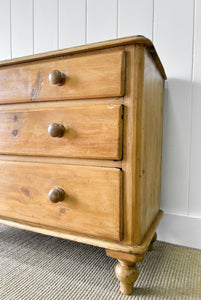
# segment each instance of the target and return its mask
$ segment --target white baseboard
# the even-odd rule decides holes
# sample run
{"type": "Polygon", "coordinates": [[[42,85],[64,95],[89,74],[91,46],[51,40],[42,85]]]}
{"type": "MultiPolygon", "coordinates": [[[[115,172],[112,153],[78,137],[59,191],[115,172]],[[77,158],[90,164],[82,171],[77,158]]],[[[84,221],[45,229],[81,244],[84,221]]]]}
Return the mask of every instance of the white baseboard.
{"type": "Polygon", "coordinates": [[[169,243],[171,243],[179,245],[201,249],[201,218],[198,218],[190,216],[184,216],[176,215],[165,213],[157,230],[158,240],[165,241],[169,243]]]}

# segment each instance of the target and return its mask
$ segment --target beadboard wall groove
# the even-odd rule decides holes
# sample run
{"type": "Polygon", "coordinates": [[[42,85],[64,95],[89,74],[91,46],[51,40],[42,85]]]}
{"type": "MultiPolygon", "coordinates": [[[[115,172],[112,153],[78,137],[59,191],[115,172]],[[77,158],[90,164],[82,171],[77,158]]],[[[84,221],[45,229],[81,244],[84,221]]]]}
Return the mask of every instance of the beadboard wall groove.
{"type": "MultiPolygon", "coordinates": [[[[197,239],[201,239],[201,231],[195,228],[201,221],[201,190],[200,186],[201,170],[201,161],[200,157],[201,149],[201,60],[201,2],[197,0],[104,0],[0,0],[0,37],[1,41],[0,54],[0,60],[7,59],[94,42],[132,35],[144,35],[153,41],[166,71],[168,78],[165,87],[164,124],[162,168],[162,182],[161,205],[167,215],[161,225],[159,232],[159,239],[185,245],[185,226],[190,226],[191,231],[197,231],[197,239]],[[171,222],[176,222],[178,216],[179,225],[178,232],[174,233],[169,230],[171,222]],[[183,241],[179,237],[179,230],[183,241]]],[[[186,245],[194,247],[201,247],[192,237],[186,237],[186,245]]]]}

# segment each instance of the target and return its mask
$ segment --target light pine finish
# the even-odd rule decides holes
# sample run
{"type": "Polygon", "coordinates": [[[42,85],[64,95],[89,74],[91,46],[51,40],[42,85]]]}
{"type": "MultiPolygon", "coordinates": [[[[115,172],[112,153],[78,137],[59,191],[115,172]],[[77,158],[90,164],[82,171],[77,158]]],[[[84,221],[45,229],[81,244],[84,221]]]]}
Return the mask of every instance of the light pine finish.
{"type": "Polygon", "coordinates": [[[139,275],[139,271],[135,263],[130,263],[129,261],[119,260],[119,262],[116,267],[115,270],[116,275],[120,282],[120,289],[123,294],[129,295],[133,293],[133,285],[134,283],[137,279],[139,275]]]}
{"type": "MultiPolygon", "coordinates": [[[[133,0],[116,0],[117,4],[115,11],[117,26],[114,37],[112,27],[108,27],[109,39],[135,34],[142,34],[148,37],[153,41],[162,62],[169,78],[166,84],[164,119],[162,184],[161,205],[166,212],[173,215],[176,220],[178,214],[183,216],[183,220],[188,217],[189,226],[195,231],[197,230],[197,222],[201,221],[201,195],[199,185],[201,174],[200,154],[201,150],[200,143],[201,139],[200,132],[200,102],[201,92],[198,88],[201,84],[200,80],[196,74],[200,73],[201,50],[199,49],[201,34],[200,16],[201,12],[200,0],[185,1],[179,0],[143,0],[139,1],[133,0]],[[195,223],[194,216],[198,218],[195,223]]],[[[100,42],[102,39],[101,31],[98,35],[97,28],[93,22],[88,23],[88,17],[89,8],[86,0],[58,0],[58,14],[54,14],[58,27],[57,37],[58,45],[54,50],[88,43],[87,38],[90,31],[100,42]]],[[[28,24],[23,18],[17,17],[15,23],[11,14],[12,4],[16,13],[15,3],[20,6],[20,0],[1,0],[0,9],[1,19],[0,35],[1,39],[0,59],[8,59],[13,58],[14,49],[18,43],[18,55],[23,56],[28,39],[32,50],[31,54],[34,54],[33,40],[37,33],[28,30],[31,40],[24,33],[24,24],[28,24]],[[21,28],[21,22],[23,35],[20,35],[16,42],[14,41],[16,28],[21,28]]],[[[162,223],[163,230],[158,237],[172,243],[173,239],[176,244],[183,243],[194,248],[197,244],[197,240],[194,235],[190,235],[190,240],[184,229],[185,221],[178,234],[174,231],[169,231],[170,222],[167,227],[162,223]],[[180,240],[180,233],[184,238],[180,240]]],[[[29,5],[24,5],[21,9],[22,14],[28,9],[34,16],[29,18],[33,24],[37,18],[29,5]]],[[[51,20],[46,17],[52,9],[52,5],[46,7],[47,12],[43,19],[43,26],[47,27],[51,20]]],[[[51,48],[52,37],[48,35],[51,40],[44,39],[51,48]]],[[[198,239],[201,243],[201,230],[198,239]]],[[[43,10],[43,1],[39,1],[43,10]]],[[[102,7],[106,6],[104,0],[102,7]]],[[[109,43],[105,40],[102,44],[109,43]]],[[[50,27],[55,20],[51,21],[50,27]]]]}
{"type": "Polygon", "coordinates": [[[48,107],[55,108],[62,107],[81,106],[86,106],[102,104],[113,105],[123,104],[123,97],[115,97],[111,98],[105,98],[79,99],[75,100],[77,101],[72,100],[64,101],[57,101],[47,102],[49,101],[43,102],[21,103],[7,104],[1,104],[0,107],[0,111],[3,110],[11,110],[16,109],[16,110],[20,109],[41,108],[50,108],[48,107]]]}
{"type": "Polygon", "coordinates": [[[36,224],[29,222],[21,220],[15,220],[11,218],[1,217],[0,219],[0,223],[6,225],[14,227],[25,230],[33,231],[34,232],[70,240],[95,246],[101,247],[106,249],[106,253],[110,256],[116,258],[130,261],[134,262],[142,260],[146,254],[154,234],[160,222],[163,215],[163,212],[160,210],[158,214],[145,236],[142,243],[139,245],[131,245],[125,244],[110,240],[102,239],[87,235],[78,233],[69,232],[69,231],[42,225],[40,224],[36,224]],[[120,254],[120,256],[117,256],[116,253],[120,254]],[[125,258],[125,253],[128,255],[125,258]],[[123,252],[123,258],[121,257],[123,252]]]}
{"type": "Polygon", "coordinates": [[[122,161],[110,160],[91,159],[75,158],[52,157],[47,156],[47,157],[36,156],[20,155],[1,155],[0,153],[0,160],[13,161],[40,162],[44,162],[56,164],[60,163],[64,164],[73,165],[78,165],[82,164],[84,166],[109,167],[112,168],[121,168],[122,166],[122,161]]]}
{"type": "Polygon", "coordinates": [[[34,163],[16,162],[10,162],[0,162],[1,191],[0,198],[0,216],[18,220],[22,220],[37,224],[46,225],[53,228],[62,229],[66,230],[119,241],[122,235],[121,230],[121,171],[117,169],[98,168],[94,167],[75,166],[34,163]],[[51,189],[58,188],[62,188],[65,192],[66,196],[63,201],[56,203],[52,203],[49,199],[48,195],[51,189]]]}
{"type": "Polygon", "coordinates": [[[108,105],[79,106],[63,107],[51,108],[53,107],[30,108],[14,110],[4,110],[0,111],[0,118],[1,122],[0,131],[0,154],[13,154],[34,156],[45,156],[77,158],[121,159],[122,155],[122,133],[123,113],[121,105],[108,105]],[[52,137],[50,131],[48,134],[49,126],[55,123],[63,125],[64,129],[63,137],[52,137]]]}
{"type": "Polygon", "coordinates": [[[139,93],[137,113],[138,117],[137,126],[137,139],[136,143],[137,147],[136,152],[136,172],[135,176],[136,182],[136,201],[139,206],[139,215],[137,208],[134,213],[134,219],[136,220],[140,214],[141,215],[139,222],[140,226],[139,233],[134,231],[134,242],[141,242],[150,225],[153,221],[160,208],[161,178],[162,143],[163,115],[164,82],[160,75],[149,54],[144,47],[141,51],[143,58],[143,79],[141,85],[141,90],[139,93]]]}
{"type": "Polygon", "coordinates": [[[163,66],[152,42],[148,39],[143,36],[140,35],[136,36],[138,35],[134,36],[127,37],[111,40],[83,45],[55,51],[50,51],[46,53],[31,55],[23,57],[6,60],[0,62],[0,66],[5,66],[12,65],[17,63],[30,62],[39,60],[47,58],[53,58],[65,55],[71,55],[79,53],[88,52],[96,50],[105,49],[120,46],[130,45],[134,44],[136,45],[138,44],[146,46],[159,70],[163,78],[166,79],[166,74],[164,70],[163,66]]]}
{"type": "Polygon", "coordinates": [[[151,251],[153,250],[154,242],[155,242],[157,238],[157,234],[155,233],[149,246],[148,250],[151,251]]]}
{"type": "MultiPolygon", "coordinates": [[[[122,293],[129,294],[133,293],[133,285],[139,273],[134,263],[142,261],[153,244],[157,227],[163,214],[160,210],[160,192],[163,102],[164,80],[166,76],[156,52],[150,41],[142,37],[133,37],[65,50],[34,57],[2,63],[0,70],[9,74],[23,66],[23,71],[31,72],[32,68],[40,65],[46,78],[49,76],[50,82],[42,81],[44,85],[35,100],[23,100],[24,95],[20,88],[17,97],[11,99],[4,95],[0,109],[1,134],[0,143],[0,168],[2,191],[0,198],[1,223],[17,227],[106,248],[106,254],[119,260],[116,271],[122,293]],[[69,64],[76,74],[85,76],[85,87],[77,80],[73,93],[68,86],[69,76],[61,64],[69,64]],[[46,69],[51,65],[51,71],[46,69]],[[52,100],[64,100],[57,102],[52,100]],[[17,127],[13,128],[14,123],[17,127]]],[[[19,86],[23,85],[23,76],[19,82],[19,86]]],[[[11,87],[10,96],[14,95],[11,87]]]]}
{"type": "Polygon", "coordinates": [[[100,97],[107,97],[122,96],[124,93],[124,66],[125,56],[123,50],[114,50],[114,51],[103,53],[94,53],[91,55],[86,54],[70,57],[61,57],[56,59],[17,65],[8,68],[4,67],[0,69],[0,103],[17,103],[24,102],[47,101],[57,100],[76,99],[100,97]],[[49,80],[49,74],[55,69],[65,74],[66,78],[65,83],[61,86],[52,84],[49,80]]]}
{"type": "Polygon", "coordinates": [[[126,47],[127,53],[126,77],[127,77],[124,101],[124,136],[122,168],[124,172],[124,242],[131,244],[140,244],[147,230],[153,221],[159,210],[160,196],[161,166],[162,133],[163,103],[163,92],[164,86],[162,77],[153,62],[146,49],[143,45],[137,45],[126,47]]]}
{"type": "Polygon", "coordinates": [[[146,254],[146,252],[143,252],[139,254],[138,253],[136,254],[130,253],[119,251],[112,250],[110,249],[106,249],[106,253],[108,257],[109,256],[117,259],[120,260],[128,261],[133,263],[140,262],[143,260],[146,254]]]}

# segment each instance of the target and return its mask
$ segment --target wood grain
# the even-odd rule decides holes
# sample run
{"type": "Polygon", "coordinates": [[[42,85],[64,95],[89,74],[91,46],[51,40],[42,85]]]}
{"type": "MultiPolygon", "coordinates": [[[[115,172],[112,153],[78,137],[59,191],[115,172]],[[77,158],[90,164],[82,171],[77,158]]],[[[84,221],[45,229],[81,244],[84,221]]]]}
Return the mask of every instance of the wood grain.
{"type": "MultiPolygon", "coordinates": [[[[139,104],[140,116],[138,121],[137,136],[137,154],[136,161],[138,162],[136,170],[136,187],[137,185],[136,201],[140,198],[140,213],[141,217],[140,226],[140,242],[150,226],[158,212],[160,208],[161,182],[161,170],[162,148],[163,122],[163,111],[164,89],[164,82],[160,74],[154,64],[149,54],[145,48],[144,59],[144,78],[142,82],[142,96],[139,100],[139,104]]],[[[135,219],[136,219],[137,212],[136,210],[135,219]]]]}
{"type": "Polygon", "coordinates": [[[144,37],[145,36],[135,35],[137,36],[132,36],[116,39],[101,42],[88,44],[59,50],[54,51],[50,51],[46,53],[41,53],[36,55],[32,55],[24,57],[17,58],[9,60],[5,60],[0,62],[0,66],[6,66],[20,63],[24,62],[28,62],[40,60],[46,58],[52,58],[67,55],[71,55],[73,54],[86,52],[103,49],[121,46],[136,44],[140,44],[146,46],[159,70],[163,78],[166,79],[166,75],[163,67],[159,57],[153,44],[150,40],[144,37]]]}
{"type": "Polygon", "coordinates": [[[114,105],[123,104],[123,97],[113,97],[115,98],[110,98],[82,99],[63,101],[59,101],[41,102],[23,103],[1,104],[0,106],[0,110],[5,110],[22,109],[39,108],[50,108],[48,107],[55,108],[63,106],[61,107],[81,106],[96,105],[101,104],[114,105]]]}
{"type": "Polygon", "coordinates": [[[141,80],[142,80],[140,72],[144,71],[141,66],[140,50],[144,46],[136,45],[131,46],[127,46],[126,49],[127,54],[126,67],[126,81],[124,101],[124,114],[123,145],[123,153],[122,166],[124,177],[123,203],[124,207],[124,238],[123,243],[131,245],[135,243],[134,236],[134,230],[139,229],[139,221],[140,213],[134,220],[134,215],[137,208],[136,205],[135,189],[136,191],[135,178],[136,156],[136,140],[137,116],[137,112],[138,94],[141,80]]]}
{"type": "Polygon", "coordinates": [[[5,225],[14,227],[25,230],[31,230],[31,231],[60,238],[71,240],[77,242],[83,243],[100,247],[107,249],[110,249],[114,251],[122,252],[138,256],[144,255],[146,254],[151,241],[154,234],[158,226],[163,215],[163,211],[159,211],[159,212],[154,221],[151,225],[142,242],[140,245],[132,245],[120,243],[117,241],[107,240],[103,238],[97,238],[89,235],[85,235],[80,233],[73,233],[66,230],[55,228],[48,226],[44,226],[40,224],[35,224],[30,222],[26,222],[21,220],[15,220],[11,218],[0,217],[0,223],[5,225]]]}
{"type": "Polygon", "coordinates": [[[86,46],[22,59],[3,63],[0,68],[0,78],[3,84],[0,90],[0,123],[0,181],[1,185],[0,202],[0,223],[106,248],[107,254],[118,259],[119,263],[116,268],[116,274],[120,282],[121,291],[126,294],[132,294],[133,284],[139,273],[134,263],[143,260],[148,250],[152,246],[155,232],[163,213],[159,210],[160,200],[160,181],[162,126],[163,94],[165,73],[152,43],[143,37],[135,37],[86,46]],[[50,82],[47,80],[51,71],[50,82]],[[69,100],[63,102],[54,100],[69,100]]]}
{"type": "Polygon", "coordinates": [[[124,136],[122,168],[124,173],[124,243],[137,244],[141,243],[146,232],[153,221],[159,210],[160,199],[161,165],[162,129],[163,95],[164,82],[151,57],[143,45],[135,45],[126,47],[127,55],[126,76],[127,80],[124,101],[124,136]]]}
{"type": "Polygon", "coordinates": [[[3,154],[2,156],[0,153],[0,160],[16,161],[33,162],[37,162],[57,164],[79,165],[88,166],[105,167],[116,168],[120,168],[121,170],[122,165],[122,161],[110,160],[91,159],[77,158],[72,158],[52,157],[48,157],[50,156],[44,157],[38,156],[18,155],[7,155],[3,154]]]}
{"type": "Polygon", "coordinates": [[[157,233],[155,233],[150,244],[148,249],[149,251],[153,251],[155,241],[157,240],[157,233]]]}
{"type": "Polygon", "coordinates": [[[107,256],[112,257],[117,259],[122,260],[128,261],[133,263],[140,262],[144,259],[146,253],[140,254],[142,255],[138,254],[133,254],[125,252],[120,251],[116,251],[108,249],[106,249],[106,252],[107,256]]]}
{"type": "Polygon", "coordinates": [[[0,68],[0,103],[15,103],[26,102],[45,101],[90,98],[99,97],[109,97],[122,96],[124,93],[124,66],[125,56],[123,50],[117,50],[109,52],[103,53],[88,54],[69,57],[62,57],[55,59],[16,65],[5,68],[5,67],[0,68]],[[53,85],[49,80],[49,74],[55,69],[60,71],[65,74],[66,78],[65,83],[61,86],[53,85]]]}
{"type": "Polygon", "coordinates": [[[76,158],[113,159],[117,160],[122,158],[122,105],[104,105],[59,107],[55,108],[47,107],[7,110],[0,111],[0,154],[6,154],[36,156],[46,156],[76,158]],[[62,124],[65,128],[64,136],[59,138],[55,137],[51,137],[48,133],[48,126],[53,123],[62,124]]]}
{"type": "Polygon", "coordinates": [[[36,163],[12,162],[0,161],[0,181],[1,185],[0,204],[0,212],[1,216],[17,220],[21,220],[34,223],[38,226],[45,225],[55,228],[104,238],[119,241],[122,235],[121,228],[121,191],[122,187],[121,180],[121,170],[115,169],[77,166],[59,165],[36,163]],[[48,199],[48,194],[50,190],[57,187],[63,188],[67,196],[63,202],[53,203],[48,199]]]}
{"type": "Polygon", "coordinates": [[[130,295],[133,293],[133,285],[134,283],[137,279],[139,275],[139,271],[135,263],[123,260],[119,260],[118,264],[117,264],[115,269],[115,273],[120,282],[120,290],[123,294],[130,295]]]}

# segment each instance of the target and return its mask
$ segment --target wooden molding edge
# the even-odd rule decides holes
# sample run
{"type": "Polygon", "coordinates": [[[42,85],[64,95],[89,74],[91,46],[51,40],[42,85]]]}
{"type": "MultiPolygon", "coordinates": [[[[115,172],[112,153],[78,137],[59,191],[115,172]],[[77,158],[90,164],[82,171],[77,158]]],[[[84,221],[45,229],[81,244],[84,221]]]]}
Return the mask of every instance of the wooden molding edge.
{"type": "Polygon", "coordinates": [[[26,223],[21,221],[11,220],[5,219],[7,218],[0,217],[0,224],[1,224],[17,228],[47,235],[65,239],[73,241],[87,244],[107,249],[117,251],[124,252],[130,254],[135,254],[140,256],[146,254],[148,248],[156,230],[161,219],[164,211],[160,210],[144,238],[142,243],[139,245],[126,245],[122,243],[119,243],[112,241],[103,240],[92,237],[81,235],[74,233],[67,232],[63,230],[59,230],[54,228],[50,228],[40,225],[30,223],[26,223]]]}
{"type": "Polygon", "coordinates": [[[54,58],[60,56],[70,55],[84,52],[89,51],[100,50],[102,49],[114,47],[127,45],[132,44],[141,44],[146,46],[147,47],[163,77],[165,79],[167,78],[166,74],[159,57],[153,44],[152,41],[145,37],[140,35],[135,35],[137,36],[131,36],[115,39],[93,43],[83,45],[64,49],[31,55],[7,60],[0,61],[0,66],[5,66],[20,63],[39,60],[49,58],[54,58]]]}

